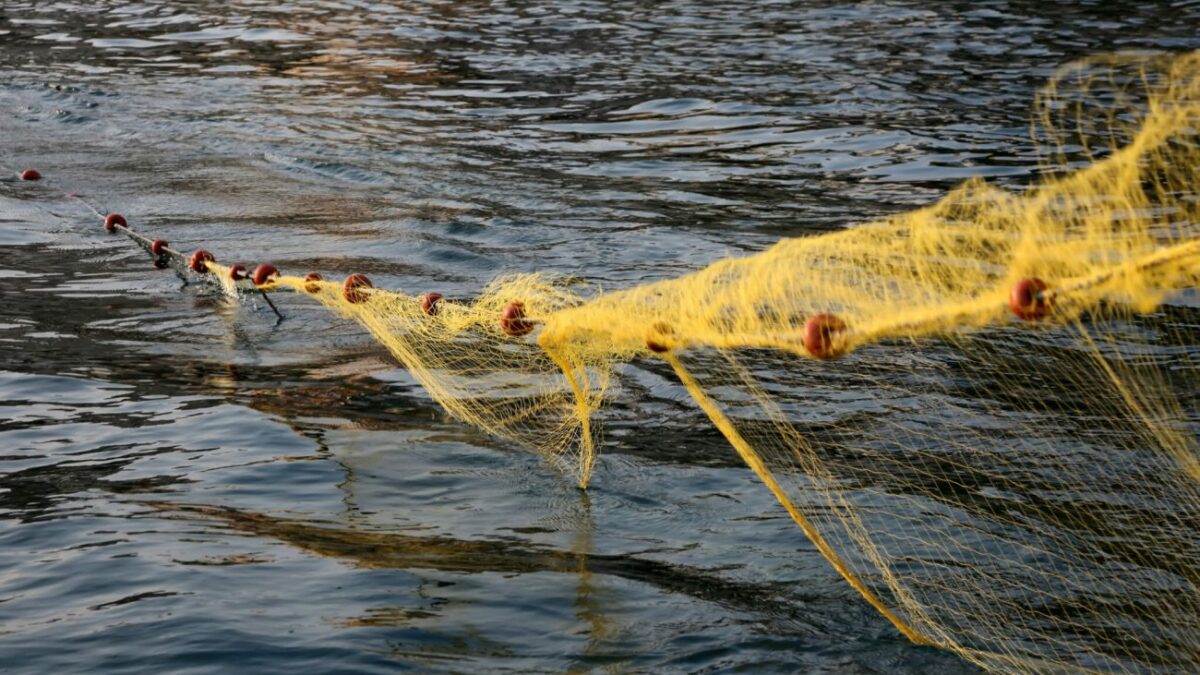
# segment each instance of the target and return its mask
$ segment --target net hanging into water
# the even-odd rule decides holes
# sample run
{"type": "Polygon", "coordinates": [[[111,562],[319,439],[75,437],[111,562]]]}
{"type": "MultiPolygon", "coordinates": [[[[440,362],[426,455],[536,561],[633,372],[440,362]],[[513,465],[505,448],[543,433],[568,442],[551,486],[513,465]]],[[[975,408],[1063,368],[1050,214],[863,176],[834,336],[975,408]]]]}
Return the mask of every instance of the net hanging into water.
{"type": "Polygon", "coordinates": [[[722,260],[686,277],[583,298],[564,281],[535,274],[498,279],[471,303],[436,300],[426,312],[419,296],[362,288],[347,295],[343,285],[282,276],[274,284],[307,293],[368,328],[454,417],[572,463],[585,486],[594,462],[602,407],[618,364],[638,358],[664,358],[705,413],[836,569],[908,638],[950,649],[990,669],[1200,670],[1200,454],[1196,444],[1200,311],[1163,301],[1200,281],[1200,55],[1178,57],[1114,56],[1090,60],[1062,70],[1036,101],[1034,130],[1048,175],[1087,158],[1087,164],[1016,194],[972,180],[929,208],[823,236],[786,240],[753,257],[722,260]]]}
{"type": "MultiPolygon", "coordinates": [[[[1118,55],[1091,59],[1062,69],[1035,101],[1033,133],[1042,151],[1043,181],[1017,194],[971,179],[929,208],[822,236],[785,240],[756,256],[718,261],[688,276],[587,297],[564,279],[534,274],[499,278],[470,302],[373,289],[357,277],[344,284],[283,274],[262,280],[261,290],[288,289],[308,295],[370,330],[452,416],[569,464],[586,487],[599,445],[599,426],[619,365],[635,359],[661,359],[672,368],[690,395],[826,558],[861,595],[910,639],[955,651],[972,662],[997,671],[1200,671],[1200,418],[1200,314],[1194,292],[1200,271],[1200,54],[1118,55]]],[[[230,269],[208,261],[208,271],[225,280],[230,269]]]]}

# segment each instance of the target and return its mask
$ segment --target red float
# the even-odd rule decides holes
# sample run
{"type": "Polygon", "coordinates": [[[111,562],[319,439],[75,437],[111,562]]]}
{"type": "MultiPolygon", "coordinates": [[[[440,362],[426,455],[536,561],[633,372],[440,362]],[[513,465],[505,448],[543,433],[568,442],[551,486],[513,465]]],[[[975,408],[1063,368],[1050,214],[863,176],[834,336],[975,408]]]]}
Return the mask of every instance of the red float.
{"type": "Polygon", "coordinates": [[[807,352],[816,359],[827,360],[839,357],[844,353],[844,349],[837,338],[839,334],[846,330],[846,323],[835,315],[822,313],[811,316],[807,321],[805,326],[804,345],[807,352]]]}
{"type": "Polygon", "coordinates": [[[116,230],[116,226],[127,227],[127,220],[120,213],[110,213],[105,217],[104,224],[105,230],[109,233],[114,233],[116,230]]]}
{"type": "Polygon", "coordinates": [[[522,336],[531,332],[536,327],[534,323],[526,319],[525,308],[523,302],[510,302],[510,303],[503,308],[500,319],[500,326],[504,333],[511,336],[522,336]]]}
{"type": "Polygon", "coordinates": [[[260,286],[271,281],[279,276],[279,272],[276,267],[269,263],[261,263],[253,271],[251,278],[255,286],[260,286]]]}
{"type": "Polygon", "coordinates": [[[373,288],[373,285],[365,275],[359,273],[355,273],[348,276],[345,280],[343,286],[343,296],[347,302],[354,304],[365,302],[368,298],[368,294],[361,289],[368,288],[373,288]]]}
{"type": "Polygon", "coordinates": [[[242,264],[232,264],[228,271],[228,277],[235,283],[248,278],[247,270],[242,264]]]}
{"type": "Polygon", "coordinates": [[[319,292],[321,288],[320,283],[324,278],[318,273],[312,272],[307,274],[304,278],[305,283],[304,287],[305,291],[311,294],[315,294],[319,292]]]}
{"type": "Polygon", "coordinates": [[[1042,319],[1049,315],[1051,308],[1051,303],[1044,293],[1048,287],[1044,281],[1039,278],[1033,277],[1020,280],[1012,288],[1009,299],[1011,311],[1018,317],[1024,320],[1033,321],[1042,319]]]}
{"type": "Polygon", "coordinates": [[[664,337],[673,336],[675,332],[670,325],[663,322],[656,322],[647,333],[646,345],[649,350],[655,353],[664,353],[670,350],[670,347],[662,341],[664,337]]]}
{"type": "Polygon", "coordinates": [[[435,292],[430,292],[425,295],[421,303],[421,310],[427,315],[433,316],[439,313],[438,303],[443,298],[442,294],[435,292]]]}
{"type": "Polygon", "coordinates": [[[20,174],[20,179],[27,181],[36,181],[42,178],[40,172],[32,168],[24,169],[20,174]]]}
{"type": "Polygon", "coordinates": [[[169,246],[167,241],[160,239],[156,239],[151,243],[150,250],[154,257],[153,264],[156,269],[165,269],[168,265],[168,260],[166,250],[169,246]]]}
{"type": "Polygon", "coordinates": [[[194,252],[189,259],[189,268],[193,271],[197,273],[203,274],[208,272],[208,268],[207,263],[216,261],[211,253],[201,249],[194,252]]]}

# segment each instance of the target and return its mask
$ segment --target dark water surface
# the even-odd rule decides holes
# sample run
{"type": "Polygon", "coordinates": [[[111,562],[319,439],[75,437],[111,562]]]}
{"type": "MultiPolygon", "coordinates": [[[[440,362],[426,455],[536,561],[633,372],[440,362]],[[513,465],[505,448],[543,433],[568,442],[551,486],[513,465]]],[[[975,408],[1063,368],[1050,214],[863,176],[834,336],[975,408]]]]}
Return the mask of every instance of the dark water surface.
{"type": "MultiPolygon", "coordinates": [[[[159,271],[123,237],[107,237],[82,206],[46,184],[2,182],[0,192],[0,649],[5,672],[229,671],[685,671],[970,672],[956,656],[909,644],[842,581],[692,405],[675,395],[660,370],[636,368],[654,429],[634,412],[612,425],[593,486],[585,495],[539,459],[449,420],[362,331],[298,297],[279,295],[284,324],[252,300],[239,305],[159,271]]],[[[0,2],[0,166],[33,166],[185,251],[203,245],[224,260],[271,260],[287,271],[366,272],[381,286],[469,297],[497,273],[533,270],[577,274],[610,289],[677,275],[727,255],[759,250],[781,237],[830,230],[929,202],[969,175],[1020,185],[1037,170],[1026,122],[1033,92],[1058,65],[1075,57],[1123,48],[1199,48],[1200,2],[745,2],[346,2],[0,2]]]]}

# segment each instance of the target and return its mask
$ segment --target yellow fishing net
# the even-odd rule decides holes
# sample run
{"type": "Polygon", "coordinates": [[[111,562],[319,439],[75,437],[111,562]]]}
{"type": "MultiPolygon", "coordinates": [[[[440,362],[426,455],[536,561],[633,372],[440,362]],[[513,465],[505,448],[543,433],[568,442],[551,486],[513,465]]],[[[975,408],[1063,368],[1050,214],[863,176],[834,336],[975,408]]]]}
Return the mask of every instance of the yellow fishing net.
{"type": "Polygon", "coordinates": [[[1035,101],[1033,134],[1042,152],[1043,180],[1019,193],[971,180],[928,208],[822,236],[785,240],[755,256],[721,260],[688,276],[608,293],[590,293],[569,279],[529,274],[498,279],[471,301],[425,301],[419,296],[284,275],[262,286],[303,292],[368,328],[453,416],[570,465],[586,487],[600,442],[598,427],[621,363],[656,358],[669,365],[700,408],[844,578],[911,640],[949,649],[982,666],[999,671],[1200,671],[1200,455],[1197,448],[1200,316],[1194,291],[1200,272],[1200,53],[1177,56],[1139,54],[1098,57],[1062,69],[1035,101]]]}

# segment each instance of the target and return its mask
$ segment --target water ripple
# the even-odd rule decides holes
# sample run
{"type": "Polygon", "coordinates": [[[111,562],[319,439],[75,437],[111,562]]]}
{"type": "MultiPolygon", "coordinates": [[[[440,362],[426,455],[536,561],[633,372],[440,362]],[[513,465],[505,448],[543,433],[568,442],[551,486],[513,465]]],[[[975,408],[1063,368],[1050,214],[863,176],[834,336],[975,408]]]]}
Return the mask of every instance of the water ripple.
{"type": "MultiPolygon", "coordinates": [[[[540,460],[448,420],[384,351],[354,327],[293,296],[276,298],[288,320],[279,325],[263,303],[229,304],[219,292],[152,269],[141,251],[105,234],[67,191],[85,195],[183,250],[206,247],[226,261],[271,261],[288,271],[366,272],[381,286],[467,297],[500,272],[542,271],[571,275],[606,290],[686,273],[718,258],[761,250],[781,237],[832,230],[925,204],[970,175],[1017,187],[1037,176],[1036,154],[1026,131],[1031,93],[1057,65],[1078,56],[1117,49],[1200,48],[1196,3],[990,1],[970,4],[899,0],[863,4],[700,2],[365,2],[150,2],[40,3],[12,0],[0,9],[0,166],[39,166],[62,188],[0,180],[0,644],[15,672],[158,670],[510,670],[967,672],[958,658],[908,643],[847,588],[684,398],[672,376],[653,365],[628,367],[610,411],[604,456],[586,496],[540,460]]],[[[873,412],[829,381],[816,379],[799,415],[867,421],[873,412]]]]}

